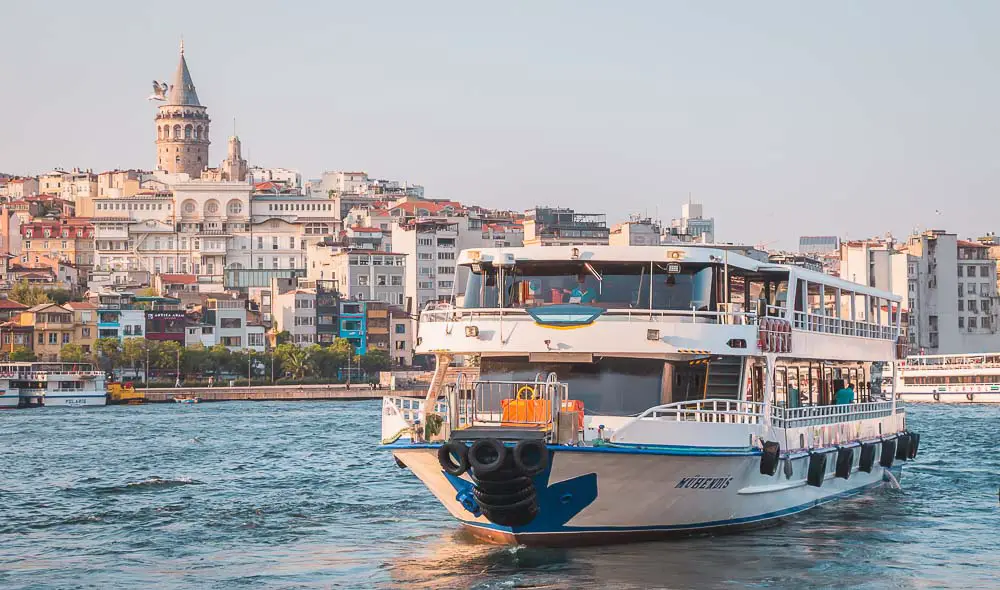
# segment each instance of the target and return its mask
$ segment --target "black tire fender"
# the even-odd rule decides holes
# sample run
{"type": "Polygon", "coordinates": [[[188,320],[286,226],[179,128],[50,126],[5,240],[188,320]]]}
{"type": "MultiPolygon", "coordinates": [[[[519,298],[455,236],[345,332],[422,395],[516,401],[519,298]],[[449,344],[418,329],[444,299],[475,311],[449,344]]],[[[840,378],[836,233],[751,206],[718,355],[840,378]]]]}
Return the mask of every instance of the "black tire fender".
{"type": "Polygon", "coordinates": [[[465,473],[469,468],[469,450],[466,445],[455,441],[451,441],[439,447],[437,453],[438,461],[443,470],[449,474],[457,477],[465,473]],[[458,462],[453,461],[453,457],[457,457],[458,462]]]}

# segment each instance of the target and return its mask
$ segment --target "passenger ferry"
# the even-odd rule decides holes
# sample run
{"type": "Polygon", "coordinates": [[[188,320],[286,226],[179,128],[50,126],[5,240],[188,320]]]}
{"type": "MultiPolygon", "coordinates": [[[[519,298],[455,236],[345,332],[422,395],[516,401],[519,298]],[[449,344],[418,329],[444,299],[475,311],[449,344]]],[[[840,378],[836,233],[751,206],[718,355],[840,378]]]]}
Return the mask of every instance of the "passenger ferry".
{"type": "Polygon", "coordinates": [[[416,351],[436,355],[437,365],[425,399],[388,397],[383,402],[382,443],[401,467],[409,468],[458,521],[482,538],[493,542],[550,545],[623,542],[683,534],[713,533],[768,525],[826,502],[858,494],[899,477],[902,463],[915,457],[920,436],[907,431],[905,413],[893,397],[881,399],[882,367],[892,367],[900,349],[897,296],[802,268],[761,262],[720,248],[692,246],[578,246],[467,250],[459,253],[459,272],[469,272],[467,289],[454,305],[429,305],[420,315],[416,351]],[[478,368],[478,379],[466,379],[468,368],[451,381],[459,358],[478,368]]]}
{"type": "Polygon", "coordinates": [[[899,363],[898,382],[895,388],[899,399],[916,402],[963,403],[1000,403],[1000,353],[981,353],[975,354],[922,355],[908,357],[899,363]]]}
{"type": "Polygon", "coordinates": [[[0,388],[3,392],[0,402],[6,407],[59,406],[69,407],[104,406],[107,402],[104,373],[87,364],[73,363],[37,362],[8,362],[0,364],[0,388]]]}

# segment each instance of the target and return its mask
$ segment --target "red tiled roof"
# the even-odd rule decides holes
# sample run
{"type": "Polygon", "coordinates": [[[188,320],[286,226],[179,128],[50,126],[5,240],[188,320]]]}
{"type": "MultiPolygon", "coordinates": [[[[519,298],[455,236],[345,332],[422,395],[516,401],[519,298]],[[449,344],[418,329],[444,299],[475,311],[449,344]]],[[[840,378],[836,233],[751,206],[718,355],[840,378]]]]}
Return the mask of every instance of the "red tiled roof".
{"type": "Polygon", "coordinates": [[[28,306],[22,304],[16,301],[8,299],[0,299],[0,309],[9,310],[19,310],[28,309],[28,306]]]}
{"type": "Polygon", "coordinates": [[[161,274],[160,277],[162,282],[168,284],[194,284],[198,281],[196,275],[184,274],[161,274]]]}
{"type": "Polygon", "coordinates": [[[85,302],[68,302],[63,306],[75,310],[94,310],[98,309],[98,306],[90,302],[83,301],[85,302]]]}
{"type": "Polygon", "coordinates": [[[988,246],[976,242],[964,240],[957,240],[957,244],[959,247],[974,248],[988,248],[988,246]]]}

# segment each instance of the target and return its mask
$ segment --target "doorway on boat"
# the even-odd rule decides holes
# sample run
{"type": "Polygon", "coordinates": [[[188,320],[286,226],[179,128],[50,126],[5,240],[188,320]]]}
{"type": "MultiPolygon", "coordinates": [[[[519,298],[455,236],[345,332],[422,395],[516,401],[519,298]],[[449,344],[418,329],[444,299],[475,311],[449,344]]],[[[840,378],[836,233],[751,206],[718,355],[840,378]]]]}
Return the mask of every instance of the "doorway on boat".
{"type": "Polygon", "coordinates": [[[663,397],[664,403],[708,399],[740,399],[744,365],[743,357],[727,355],[710,355],[704,357],[683,361],[668,362],[664,372],[663,397]]]}

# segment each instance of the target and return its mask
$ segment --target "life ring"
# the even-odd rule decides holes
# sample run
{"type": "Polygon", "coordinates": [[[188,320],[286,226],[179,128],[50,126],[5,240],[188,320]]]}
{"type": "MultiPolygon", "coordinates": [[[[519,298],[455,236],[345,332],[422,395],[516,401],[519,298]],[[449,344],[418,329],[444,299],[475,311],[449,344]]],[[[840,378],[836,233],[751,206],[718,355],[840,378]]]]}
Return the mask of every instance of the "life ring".
{"type": "Polygon", "coordinates": [[[974,394],[970,392],[966,394],[966,399],[971,402],[974,398],[974,394]]]}
{"type": "Polygon", "coordinates": [[[934,391],[933,396],[934,401],[940,401],[940,394],[939,392],[935,392],[934,391]]]}
{"type": "Polygon", "coordinates": [[[523,385],[518,389],[516,394],[515,399],[538,399],[537,391],[533,386],[529,385],[523,385]],[[526,392],[530,392],[531,396],[530,398],[526,397],[523,394],[526,392]]]}

